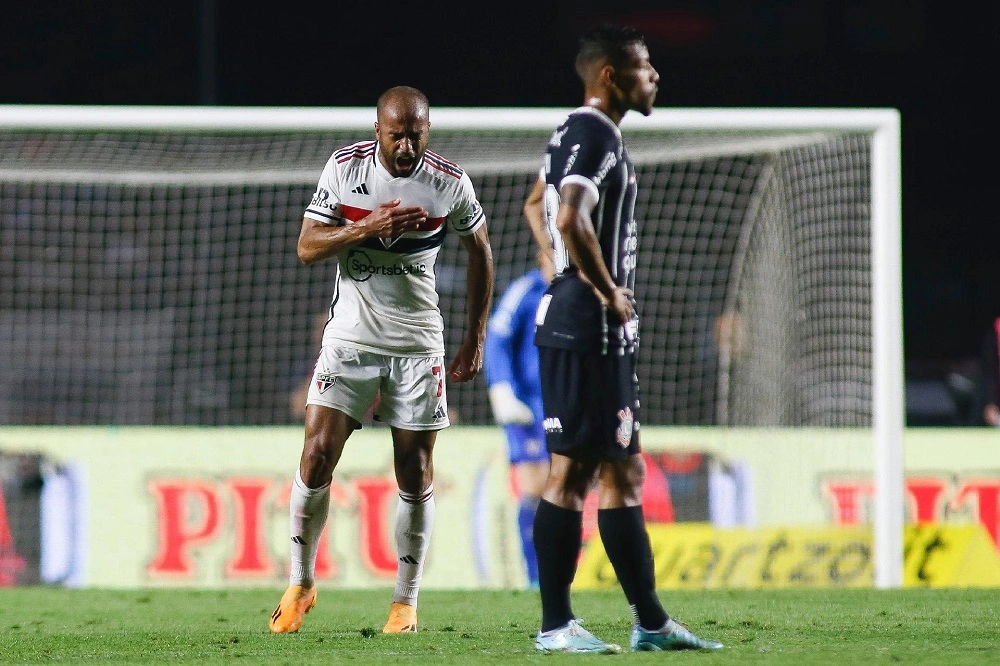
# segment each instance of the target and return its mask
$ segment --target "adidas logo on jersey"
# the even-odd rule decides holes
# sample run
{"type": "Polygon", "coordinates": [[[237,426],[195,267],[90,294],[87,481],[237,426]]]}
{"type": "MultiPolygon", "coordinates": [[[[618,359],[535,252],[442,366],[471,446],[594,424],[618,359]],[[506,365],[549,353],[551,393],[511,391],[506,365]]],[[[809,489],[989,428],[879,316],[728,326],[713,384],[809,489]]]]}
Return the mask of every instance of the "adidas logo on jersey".
{"type": "Polygon", "coordinates": [[[368,189],[365,183],[363,183],[351,190],[351,192],[359,194],[368,195],[370,194],[368,189]]]}

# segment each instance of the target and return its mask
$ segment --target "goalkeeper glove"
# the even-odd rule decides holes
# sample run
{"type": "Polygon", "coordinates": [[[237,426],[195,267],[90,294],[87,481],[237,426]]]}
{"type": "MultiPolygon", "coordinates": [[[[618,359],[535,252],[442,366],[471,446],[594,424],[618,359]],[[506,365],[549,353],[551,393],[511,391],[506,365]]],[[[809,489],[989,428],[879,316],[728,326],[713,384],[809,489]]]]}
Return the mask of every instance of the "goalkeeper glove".
{"type": "Polygon", "coordinates": [[[515,424],[527,425],[534,422],[534,416],[530,407],[516,398],[511,385],[507,382],[501,382],[489,387],[489,398],[495,419],[500,425],[515,424]]]}

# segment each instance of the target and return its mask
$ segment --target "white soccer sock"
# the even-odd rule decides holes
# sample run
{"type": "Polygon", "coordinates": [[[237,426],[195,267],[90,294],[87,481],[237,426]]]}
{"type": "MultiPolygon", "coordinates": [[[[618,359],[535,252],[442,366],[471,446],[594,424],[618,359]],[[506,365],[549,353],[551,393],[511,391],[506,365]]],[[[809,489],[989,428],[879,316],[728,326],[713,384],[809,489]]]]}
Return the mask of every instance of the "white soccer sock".
{"type": "Polygon", "coordinates": [[[306,486],[301,477],[300,472],[296,471],[289,502],[290,526],[290,566],[289,585],[314,586],[315,562],[319,539],[325,526],[329,510],[330,483],[316,489],[311,489],[306,486]]]}
{"type": "Polygon", "coordinates": [[[399,492],[400,500],[397,506],[395,526],[395,535],[397,550],[397,581],[392,600],[416,607],[418,594],[426,555],[435,515],[435,503],[433,495],[433,483],[426,490],[418,494],[399,492]]]}

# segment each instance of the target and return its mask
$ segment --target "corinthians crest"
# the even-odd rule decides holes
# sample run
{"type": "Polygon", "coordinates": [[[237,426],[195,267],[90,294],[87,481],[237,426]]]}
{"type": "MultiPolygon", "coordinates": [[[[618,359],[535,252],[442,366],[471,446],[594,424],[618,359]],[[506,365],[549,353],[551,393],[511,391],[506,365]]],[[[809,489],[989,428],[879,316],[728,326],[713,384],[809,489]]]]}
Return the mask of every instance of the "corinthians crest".
{"type": "Polygon", "coordinates": [[[633,431],[634,421],[633,413],[629,407],[626,407],[617,413],[619,424],[617,429],[616,438],[617,442],[623,449],[628,447],[631,441],[633,431]]]}

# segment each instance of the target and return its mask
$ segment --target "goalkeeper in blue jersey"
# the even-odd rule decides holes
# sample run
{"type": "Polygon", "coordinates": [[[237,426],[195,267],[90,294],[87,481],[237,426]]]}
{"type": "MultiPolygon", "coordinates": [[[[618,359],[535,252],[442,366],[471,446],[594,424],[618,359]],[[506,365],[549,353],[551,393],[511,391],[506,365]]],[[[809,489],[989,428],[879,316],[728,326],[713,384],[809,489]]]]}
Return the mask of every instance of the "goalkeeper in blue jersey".
{"type": "MultiPolygon", "coordinates": [[[[504,292],[488,322],[484,353],[484,368],[491,406],[496,422],[503,426],[508,446],[508,456],[512,469],[512,484],[519,498],[518,527],[529,586],[533,589],[538,588],[538,567],[533,541],[533,526],[535,514],[548,471],[548,457],[543,426],[543,413],[537,349],[534,344],[535,313],[553,275],[551,256],[541,251],[539,255],[540,268],[529,272],[514,280],[504,292]]],[[[540,207],[542,190],[537,186],[525,203],[525,213],[532,225],[533,232],[547,233],[540,225],[544,224],[540,207]]]]}

